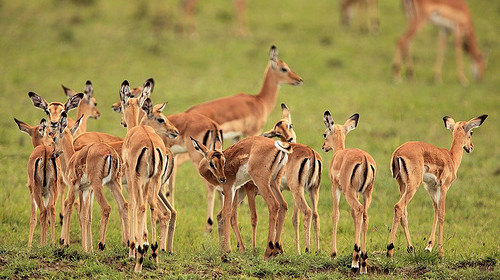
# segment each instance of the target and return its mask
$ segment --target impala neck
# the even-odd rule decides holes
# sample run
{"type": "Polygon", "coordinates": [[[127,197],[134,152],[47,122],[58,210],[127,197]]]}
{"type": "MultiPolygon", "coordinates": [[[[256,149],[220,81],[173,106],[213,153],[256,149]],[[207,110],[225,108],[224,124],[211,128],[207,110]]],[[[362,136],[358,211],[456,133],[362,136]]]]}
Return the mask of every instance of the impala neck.
{"type": "Polygon", "coordinates": [[[458,169],[462,160],[463,152],[464,141],[465,135],[462,128],[459,128],[453,131],[453,141],[450,150],[449,149],[454,166],[454,168],[455,174],[458,169]]]}
{"type": "MultiPolygon", "coordinates": [[[[82,117],[80,125],[78,131],[80,134],[86,132],[87,126],[87,122],[89,117],[89,113],[85,114],[84,110],[82,106],[78,106],[77,113],[77,120],[81,117],[82,117]]],[[[87,102],[84,100],[80,101],[83,102],[87,102]]]]}
{"type": "Polygon", "coordinates": [[[345,149],[345,135],[341,135],[341,133],[336,133],[334,136],[333,153],[334,153],[341,150],[345,149]]]}
{"type": "Polygon", "coordinates": [[[70,159],[74,154],[75,152],[73,144],[73,138],[69,129],[65,129],[63,137],[60,141],[62,142],[60,144],[62,148],[62,152],[63,152],[61,161],[63,172],[66,170],[70,159]]]}
{"type": "Polygon", "coordinates": [[[465,36],[464,40],[464,44],[466,52],[470,54],[470,55],[476,63],[482,63],[482,56],[477,43],[476,35],[474,29],[470,28],[472,29],[465,36]]]}
{"type": "Polygon", "coordinates": [[[257,96],[264,104],[266,108],[267,114],[269,115],[276,103],[278,93],[280,85],[279,80],[273,74],[270,68],[272,66],[268,65],[265,71],[264,80],[262,87],[260,91],[257,96]]]}

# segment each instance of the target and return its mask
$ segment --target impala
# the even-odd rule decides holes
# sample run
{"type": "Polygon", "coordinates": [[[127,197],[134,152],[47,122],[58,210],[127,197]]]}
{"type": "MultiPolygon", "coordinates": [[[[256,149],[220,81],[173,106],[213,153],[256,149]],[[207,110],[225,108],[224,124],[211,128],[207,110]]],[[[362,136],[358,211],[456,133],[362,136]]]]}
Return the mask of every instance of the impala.
{"type": "Polygon", "coordinates": [[[34,231],[37,223],[37,209],[40,209],[41,240],[40,241],[41,245],[44,245],[46,237],[48,223],[50,224],[51,230],[52,244],[55,244],[55,221],[56,217],[55,210],[55,204],[57,200],[58,193],[57,188],[57,166],[52,147],[44,145],[43,143],[50,143],[46,136],[46,122],[43,118],[40,124],[34,129],[30,130],[33,141],[35,147],[29,158],[27,166],[28,187],[30,192],[30,202],[31,206],[30,225],[28,248],[32,245],[34,231]],[[40,142],[35,146],[35,133],[40,142]]]}
{"type": "Polygon", "coordinates": [[[474,146],[471,139],[472,129],[480,126],[488,116],[482,115],[467,121],[455,122],[449,115],[443,118],[445,127],[451,131],[454,136],[450,150],[436,147],[423,142],[407,142],[396,149],[392,155],[391,166],[392,175],[398,183],[401,197],[394,207],[395,211],[389,243],[386,254],[392,258],[394,247],[395,236],[400,222],[401,223],[408,245],[407,251],[411,254],[414,250],[409,233],[407,214],[407,207],[418,188],[422,183],[431,197],[434,208],[434,220],[426,251],[430,252],[435,244],[435,232],[438,225],[438,247],[440,256],[443,257],[443,230],[445,214],[445,203],[447,191],[455,179],[463,154],[463,149],[468,153],[472,152],[474,146]]]}
{"type": "Polygon", "coordinates": [[[430,20],[432,23],[440,28],[438,42],[438,51],[435,69],[435,81],[440,82],[448,34],[453,33],[455,37],[454,42],[456,57],[456,63],[458,78],[461,83],[465,85],[469,82],[464,74],[462,56],[462,49],[471,56],[473,63],[472,69],[474,77],[479,80],[483,75],[485,68],[485,64],[483,58],[479,49],[474,28],[472,22],[471,14],[466,3],[462,0],[404,0],[403,5],[405,13],[409,21],[409,26],[405,32],[398,41],[394,59],[394,79],[399,82],[401,75],[401,66],[402,62],[407,64],[407,76],[413,78],[414,74],[413,69],[413,62],[409,52],[410,42],[420,29],[430,20]]]}
{"type": "MultiPolygon", "coordinates": [[[[300,144],[292,143],[291,145],[293,152],[288,155],[288,160],[284,168],[284,173],[281,179],[281,190],[287,189],[291,191],[293,196],[294,204],[292,219],[295,235],[295,245],[296,249],[300,254],[299,235],[299,218],[298,214],[300,210],[304,216],[305,252],[310,252],[310,228],[312,220],[315,233],[315,243],[317,251],[319,251],[319,230],[320,226],[318,210],[317,211],[321,178],[321,172],[322,160],[320,155],[310,147],[300,144]],[[305,190],[309,193],[313,210],[307,205],[304,194],[305,190]]],[[[237,238],[240,250],[244,251],[243,241],[240,234],[237,219],[237,207],[243,199],[246,194],[248,196],[253,236],[253,246],[255,249],[256,237],[257,215],[255,205],[255,197],[258,191],[253,183],[248,183],[237,192],[233,201],[233,211],[231,224],[237,238]]],[[[279,137],[282,142],[295,142],[297,138],[292,124],[290,111],[285,104],[281,104],[282,112],[282,119],[275,124],[272,130],[266,132],[262,135],[270,138],[279,137]]]]}
{"type": "Polygon", "coordinates": [[[259,135],[264,127],[268,117],[275,105],[280,85],[283,84],[301,85],[303,81],[300,77],[291,70],[286,63],[278,59],[278,49],[273,45],[270,50],[270,59],[265,71],[263,86],[257,95],[251,95],[240,93],[236,95],[221,98],[203,103],[190,108],[185,112],[192,113],[197,113],[207,116],[219,124],[223,131],[224,139],[237,139],[241,137],[259,135]]]}
{"type": "MultiPolygon", "coordinates": [[[[77,119],[82,118],[81,124],[74,137],[76,138],[81,134],[87,132],[87,122],[88,118],[92,118],[97,119],[99,118],[101,114],[97,108],[97,103],[95,98],[93,97],[94,91],[92,84],[88,79],[83,90],[84,95],[77,109],[77,119]]],[[[61,85],[65,93],[68,98],[72,98],[77,92],[71,89],[61,85]]]]}
{"type": "Polygon", "coordinates": [[[135,255],[136,261],[134,272],[141,272],[145,253],[149,247],[146,220],[147,216],[146,203],[150,205],[151,217],[152,243],[152,257],[158,263],[158,256],[156,250],[166,244],[166,250],[171,253],[173,249],[173,237],[175,229],[176,213],[174,209],[161,192],[161,183],[163,174],[167,173],[169,162],[173,156],[169,149],[165,145],[162,138],[176,138],[178,134],[177,130],[164,115],[153,115],[153,107],[149,98],[153,85],[147,80],[139,97],[132,97],[131,95],[128,81],[124,81],[120,89],[121,109],[123,113],[122,120],[127,126],[127,134],[123,143],[122,151],[128,188],[130,207],[130,235],[132,239],[129,255],[135,255]],[[160,221],[160,246],[156,240],[156,223],[159,215],[160,221]],[[146,114],[138,124],[138,118],[139,110],[144,110],[146,114]],[[168,226],[167,242],[163,240],[168,226]]]}
{"type": "Polygon", "coordinates": [[[283,252],[281,240],[281,234],[288,205],[283,197],[279,188],[283,167],[287,163],[288,154],[292,152],[290,144],[258,136],[253,136],[244,139],[234,144],[222,152],[222,143],[217,137],[215,148],[210,150],[193,138],[192,143],[196,150],[202,154],[204,158],[199,163],[198,172],[203,178],[213,185],[217,185],[222,189],[224,196],[223,207],[217,216],[219,231],[220,245],[225,252],[230,252],[230,224],[232,208],[233,194],[246,183],[252,181],[264,199],[268,207],[269,217],[269,228],[265,255],[266,259],[283,252]]]}
{"type": "Polygon", "coordinates": [[[368,29],[372,32],[377,32],[379,25],[378,18],[377,5],[378,0],[341,0],[341,23],[348,28],[351,24],[353,14],[353,10],[356,5],[358,5],[359,16],[364,19],[367,23],[368,29]]]}
{"type": "Polygon", "coordinates": [[[75,152],[73,144],[73,136],[78,128],[82,118],[79,119],[71,129],[66,129],[68,125],[66,112],[62,112],[57,127],[55,135],[52,135],[56,154],[62,153],[61,164],[64,180],[69,186],[69,191],[65,203],[65,210],[60,242],[63,245],[69,245],[70,241],[70,221],[74,202],[76,194],[79,193],[80,207],[80,220],[83,250],[87,252],[92,251],[92,236],[91,232],[92,212],[92,203],[94,194],[101,208],[101,226],[99,247],[100,251],[105,249],[105,236],[109,219],[111,208],[104,195],[103,189],[103,185],[107,185],[110,189],[118,205],[122,229],[122,239],[128,239],[128,205],[123,196],[121,182],[121,174],[122,164],[119,155],[108,144],[98,143],[86,146],[75,152]]]}
{"type": "Polygon", "coordinates": [[[331,150],[334,152],[329,171],[329,176],[332,182],[333,210],[332,221],[333,219],[332,244],[331,258],[333,258],[337,255],[336,238],[337,226],[339,215],[339,203],[341,191],[343,193],[351,209],[351,213],[354,223],[354,228],[355,242],[351,265],[351,269],[355,272],[359,269],[361,274],[367,274],[367,266],[366,235],[368,227],[368,209],[370,205],[376,170],[376,165],[374,159],[366,152],[359,149],[345,149],[345,138],[348,133],[357,127],[359,114],[355,114],[348,119],[343,125],[335,124],[329,112],[327,110],[324,114],[324,121],[326,128],[324,135],[325,140],[322,147],[323,151],[327,152],[331,150]],[[362,205],[359,200],[359,194],[363,197],[362,205]]]}

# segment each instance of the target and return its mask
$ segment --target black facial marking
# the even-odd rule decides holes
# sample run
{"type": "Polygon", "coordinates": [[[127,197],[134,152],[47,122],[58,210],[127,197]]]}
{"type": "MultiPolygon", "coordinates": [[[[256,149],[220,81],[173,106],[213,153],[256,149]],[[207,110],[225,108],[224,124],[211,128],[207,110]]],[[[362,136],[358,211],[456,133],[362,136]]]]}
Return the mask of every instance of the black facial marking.
{"type": "Polygon", "coordinates": [[[274,249],[274,247],[272,241],[271,242],[270,240],[268,245],[270,249],[274,249]]]}
{"type": "Polygon", "coordinates": [[[394,249],[394,245],[395,244],[391,243],[387,246],[387,250],[391,250],[394,249]]]}

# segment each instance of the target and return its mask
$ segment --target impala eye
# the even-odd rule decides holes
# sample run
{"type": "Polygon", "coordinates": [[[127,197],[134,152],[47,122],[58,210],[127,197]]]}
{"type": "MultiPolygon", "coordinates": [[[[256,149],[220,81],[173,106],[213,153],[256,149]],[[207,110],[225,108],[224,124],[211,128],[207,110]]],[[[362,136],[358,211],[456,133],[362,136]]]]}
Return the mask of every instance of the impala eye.
{"type": "Polygon", "coordinates": [[[470,134],[471,137],[473,135],[473,131],[471,131],[470,134]]]}
{"type": "Polygon", "coordinates": [[[327,134],[325,133],[323,133],[324,138],[326,138],[327,134]]]}
{"type": "Polygon", "coordinates": [[[286,72],[289,70],[287,68],[283,67],[281,69],[282,72],[286,72]]]}
{"type": "Polygon", "coordinates": [[[166,121],[162,118],[160,118],[156,120],[160,123],[164,123],[166,121]]]}
{"type": "Polygon", "coordinates": [[[95,104],[93,105],[97,107],[98,104],[97,103],[93,103],[95,104]]]}
{"type": "Polygon", "coordinates": [[[290,124],[289,127],[290,130],[293,129],[293,124],[290,124]]]}
{"type": "Polygon", "coordinates": [[[211,168],[215,169],[215,164],[214,166],[213,162],[210,161],[209,164],[211,168]]]}

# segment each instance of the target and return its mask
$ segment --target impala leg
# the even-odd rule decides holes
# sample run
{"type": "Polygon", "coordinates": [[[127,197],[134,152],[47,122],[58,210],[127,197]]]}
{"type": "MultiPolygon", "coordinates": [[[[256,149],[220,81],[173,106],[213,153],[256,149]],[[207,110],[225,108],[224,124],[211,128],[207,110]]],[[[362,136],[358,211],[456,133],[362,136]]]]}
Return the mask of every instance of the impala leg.
{"type": "MultiPolygon", "coordinates": [[[[106,241],[105,243],[106,237],[106,233],[109,221],[110,211],[111,213],[111,208],[109,204],[104,195],[102,183],[96,180],[98,182],[93,183],[92,186],[93,192],[101,210],[101,220],[100,237],[98,247],[101,251],[105,249],[106,241]]],[[[90,201],[91,206],[93,200],[91,196],[90,201]]],[[[91,222],[92,212],[89,212],[91,222]]],[[[92,205],[89,210],[92,211],[92,205]]]]}
{"type": "Polygon", "coordinates": [[[49,201],[49,206],[48,210],[50,211],[48,213],[49,217],[49,221],[51,232],[51,241],[52,245],[55,245],[55,232],[56,214],[55,205],[56,201],[51,201],[50,203],[49,201]]]}
{"type": "MultiPolygon", "coordinates": [[[[279,209],[278,213],[278,217],[276,225],[275,242],[275,254],[283,254],[283,248],[281,240],[281,237],[284,224],[287,210],[288,210],[288,205],[283,196],[280,189],[280,181],[279,179],[281,175],[279,174],[277,179],[275,181],[271,180],[271,187],[274,194],[278,202],[279,209]]],[[[280,172],[281,173],[283,172],[283,168],[280,172]]]]}
{"type": "Polygon", "coordinates": [[[368,258],[366,246],[366,237],[368,226],[369,219],[368,214],[368,209],[371,203],[371,195],[373,188],[373,184],[369,185],[371,186],[368,186],[363,195],[363,221],[362,228],[361,253],[360,255],[361,259],[360,274],[367,274],[367,260],[368,258]]]}
{"type": "MultiPolygon", "coordinates": [[[[269,221],[269,229],[268,233],[267,244],[264,259],[267,259],[273,256],[274,251],[275,247],[274,241],[279,208],[279,203],[270,188],[266,187],[259,187],[259,191],[261,195],[265,201],[268,207],[269,221]]],[[[257,186],[266,186],[270,183],[264,179],[264,184],[258,183],[254,181],[257,186]]]]}
{"type": "Polygon", "coordinates": [[[173,206],[172,206],[162,193],[160,191],[159,196],[160,198],[163,203],[168,210],[170,215],[169,217],[168,224],[168,234],[166,240],[167,240],[166,249],[168,253],[173,253],[173,241],[175,232],[177,216],[177,213],[173,206]]]}
{"type": "Polygon", "coordinates": [[[394,74],[394,81],[399,82],[401,78],[401,64],[404,59],[407,64],[407,74],[408,78],[413,79],[414,74],[413,69],[413,64],[409,50],[410,48],[410,42],[417,33],[424,25],[427,19],[419,21],[410,21],[409,25],[406,31],[400,38],[398,42],[395,54],[393,70],[394,74]]]}
{"type": "Polygon", "coordinates": [[[121,222],[122,235],[122,243],[127,244],[125,243],[130,242],[129,233],[129,217],[128,212],[129,206],[123,195],[122,190],[121,180],[122,179],[118,178],[111,181],[109,186],[114,198],[117,203],[121,222]]]}
{"type": "Polygon", "coordinates": [[[468,85],[468,80],[465,75],[464,73],[463,60],[463,34],[459,28],[457,26],[455,34],[455,48],[456,58],[457,72],[458,78],[461,84],[464,86],[468,85]]]}
{"type": "Polygon", "coordinates": [[[433,199],[434,214],[434,218],[431,233],[429,237],[428,245],[426,246],[425,251],[430,252],[431,252],[433,247],[435,243],[435,234],[438,222],[438,211],[439,213],[438,206],[438,201],[434,201],[433,199]]]}
{"type": "MultiPolygon", "coordinates": [[[[38,208],[33,195],[30,191],[30,202],[31,206],[30,219],[29,239],[28,243],[28,247],[31,247],[32,245],[33,237],[37,222],[37,215],[36,217],[37,212],[37,208],[38,208]]],[[[33,189],[30,186],[30,190],[33,189]]]]}
{"type": "Polygon", "coordinates": [[[47,208],[42,204],[40,208],[40,216],[41,234],[41,238],[40,242],[41,246],[43,246],[45,242],[46,237],[48,220],[47,217],[47,208]]]}
{"type": "Polygon", "coordinates": [[[129,247],[129,258],[134,258],[135,254],[136,244],[138,244],[138,240],[136,240],[137,223],[136,210],[137,206],[135,194],[138,182],[136,178],[134,180],[127,175],[128,192],[129,200],[129,238],[130,242],[129,247]]]}
{"type": "MultiPolygon", "coordinates": [[[[160,215],[155,207],[159,206],[160,200],[159,202],[158,196],[153,188],[151,188],[149,193],[148,196],[148,203],[150,207],[151,217],[150,222],[151,220],[151,231],[152,241],[151,245],[152,249],[152,256],[153,260],[157,263],[158,261],[158,257],[156,251],[158,245],[157,238],[157,234],[156,230],[158,218],[159,214],[160,215]]],[[[164,215],[162,215],[162,219],[165,219],[164,215]]]]}
{"type": "Polygon", "coordinates": [[[215,190],[216,192],[215,186],[214,186],[210,184],[206,183],[207,195],[207,223],[205,229],[205,234],[209,234],[212,230],[213,222],[213,213],[215,197],[215,190]]]}
{"type": "Polygon", "coordinates": [[[354,229],[355,241],[354,248],[352,256],[351,269],[356,273],[359,267],[360,251],[361,250],[360,243],[360,236],[363,218],[363,214],[365,210],[363,206],[359,201],[356,193],[355,192],[354,187],[351,187],[350,190],[345,193],[346,199],[351,209],[351,215],[353,219],[354,225],[354,229]]]}
{"type": "Polygon", "coordinates": [[[300,254],[300,250],[299,233],[299,216],[298,218],[299,207],[295,201],[295,199],[294,198],[294,203],[292,217],[292,224],[294,228],[294,232],[295,240],[294,238],[295,244],[296,252],[300,254]]]}
{"type": "MultiPolygon", "coordinates": [[[[303,215],[304,228],[305,246],[305,251],[306,253],[310,252],[310,228],[312,220],[312,211],[307,204],[306,200],[304,196],[304,191],[303,186],[299,186],[296,191],[292,191],[293,196],[294,200],[294,215],[297,215],[296,212],[301,211],[303,215]]],[[[300,254],[299,241],[299,220],[296,216],[297,221],[294,225],[296,249],[297,249],[300,254]]],[[[293,222],[293,215],[292,217],[292,224],[293,222]]]]}
{"type": "MultiPolygon", "coordinates": [[[[92,224],[93,210],[94,194],[94,190],[92,189],[91,188],[90,193],[88,210],[87,229],[87,248],[88,252],[93,252],[92,231],[92,224]]],[[[109,219],[109,214],[108,216],[108,221],[109,219]]],[[[107,228],[107,223],[106,226],[107,228]]]]}
{"type": "MultiPolygon", "coordinates": [[[[145,245],[150,246],[147,243],[147,233],[145,230],[146,205],[146,201],[144,199],[144,195],[147,194],[147,188],[144,192],[142,188],[139,183],[138,185],[139,187],[135,189],[135,196],[137,205],[136,206],[137,231],[135,240],[137,241],[136,262],[134,271],[138,272],[142,271],[142,265],[146,251],[145,245]]],[[[149,182],[146,184],[150,184],[149,182]]]]}
{"type": "Polygon", "coordinates": [[[370,32],[374,33],[378,32],[379,27],[378,12],[378,5],[377,0],[368,0],[368,7],[370,16],[370,22],[369,24],[370,32]]]}
{"type": "Polygon", "coordinates": [[[247,21],[246,16],[246,0],[234,0],[235,7],[237,20],[238,24],[238,35],[242,36],[243,37],[247,35],[248,33],[247,21]]]}
{"type": "Polygon", "coordinates": [[[252,183],[247,183],[246,191],[248,199],[249,208],[251,217],[252,237],[252,246],[254,250],[256,247],[256,232],[258,220],[257,212],[256,209],[255,198],[257,194],[257,187],[252,183]]]}
{"type": "Polygon", "coordinates": [[[320,235],[320,223],[318,211],[319,191],[319,189],[320,183],[318,179],[318,182],[316,186],[312,187],[309,192],[311,201],[312,213],[312,223],[315,233],[315,240],[316,252],[319,252],[320,250],[319,233],[320,235]]]}
{"type": "Polygon", "coordinates": [[[352,13],[353,0],[342,0],[340,10],[341,8],[341,24],[345,27],[349,27],[351,22],[352,15],[353,11],[352,13]]]}
{"type": "Polygon", "coordinates": [[[337,247],[336,238],[337,228],[339,216],[339,203],[341,192],[340,187],[335,181],[332,185],[332,195],[333,201],[332,220],[333,224],[332,235],[332,243],[331,258],[332,260],[336,257],[337,253],[337,247]]]}
{"type": "Polygon", "coordinates": [[[69,233],[71,216],[73,208],[73,204],[75,199],[77,186],[70,186],[68,194],[66,199],[64,202],[65,207],[64,208],[66,212],[63,215],[63,223],[61,233],[60,245],[69,245],[70,241],[69,239],[70,235],[69,233]]]}
{"type": "Polygon", "coordinates": [[[80,192],[83,194],[81,195],[80,204],[80,213],[81,241],[81,245],[84,251],[88,253],[87,246],[87,232],[89,208],[90,190],[89,188],[86,188],[80,192]]]}
{"type": "Polygon", "coordinates": [[[57,175],[57,184],[59,196],[60,198],[61,210],[59,214],[60,222],[61,225],[63,225],[63,221],[65,210],[65,197],[66,185],[63,180],[62,175],[62,171],[61,171],[58,166],[57,175]]]}
{"type": "Polygon", "coordinates": [[[442,27],[439,31],[438,40],[438,48],[436,64],[434,74],[434,79],[436,83],[442,83],[442,71],[445,53],[447,42],[447,37],[448,33],[446,29],[442,27]]]}
{"type": "Polygon", "coordinates": [[[244,244],[241,235],[238,225],[238,207],[239,205],[243,200],[245,196],[245,192],[243,188],[239,188],[235,193],[232,204],[231,221],[231,226],[236,236],[237,242],[237,248],[243,253],[245,250],[244,244]]]}
{"type": "Polygon", "coordinates": [[[224,201],[222,211],[222,248],[224,252],[229,253],[231,250],[230,237],[230,222],[232,206],[232,185],[230,185],[226,183],[224,186],[224,201]]]}
{"type": "MultiPolygon", "coordinates": [[[[438,242],[439,256],[442,258],[444,256],[443,243],[443,233],[445,214],[445,209],[446,191],[442,191],[438,206],[438,242]]],[[[446,188],[445,188],[443,189],[448,189],[446,188]]]]}

